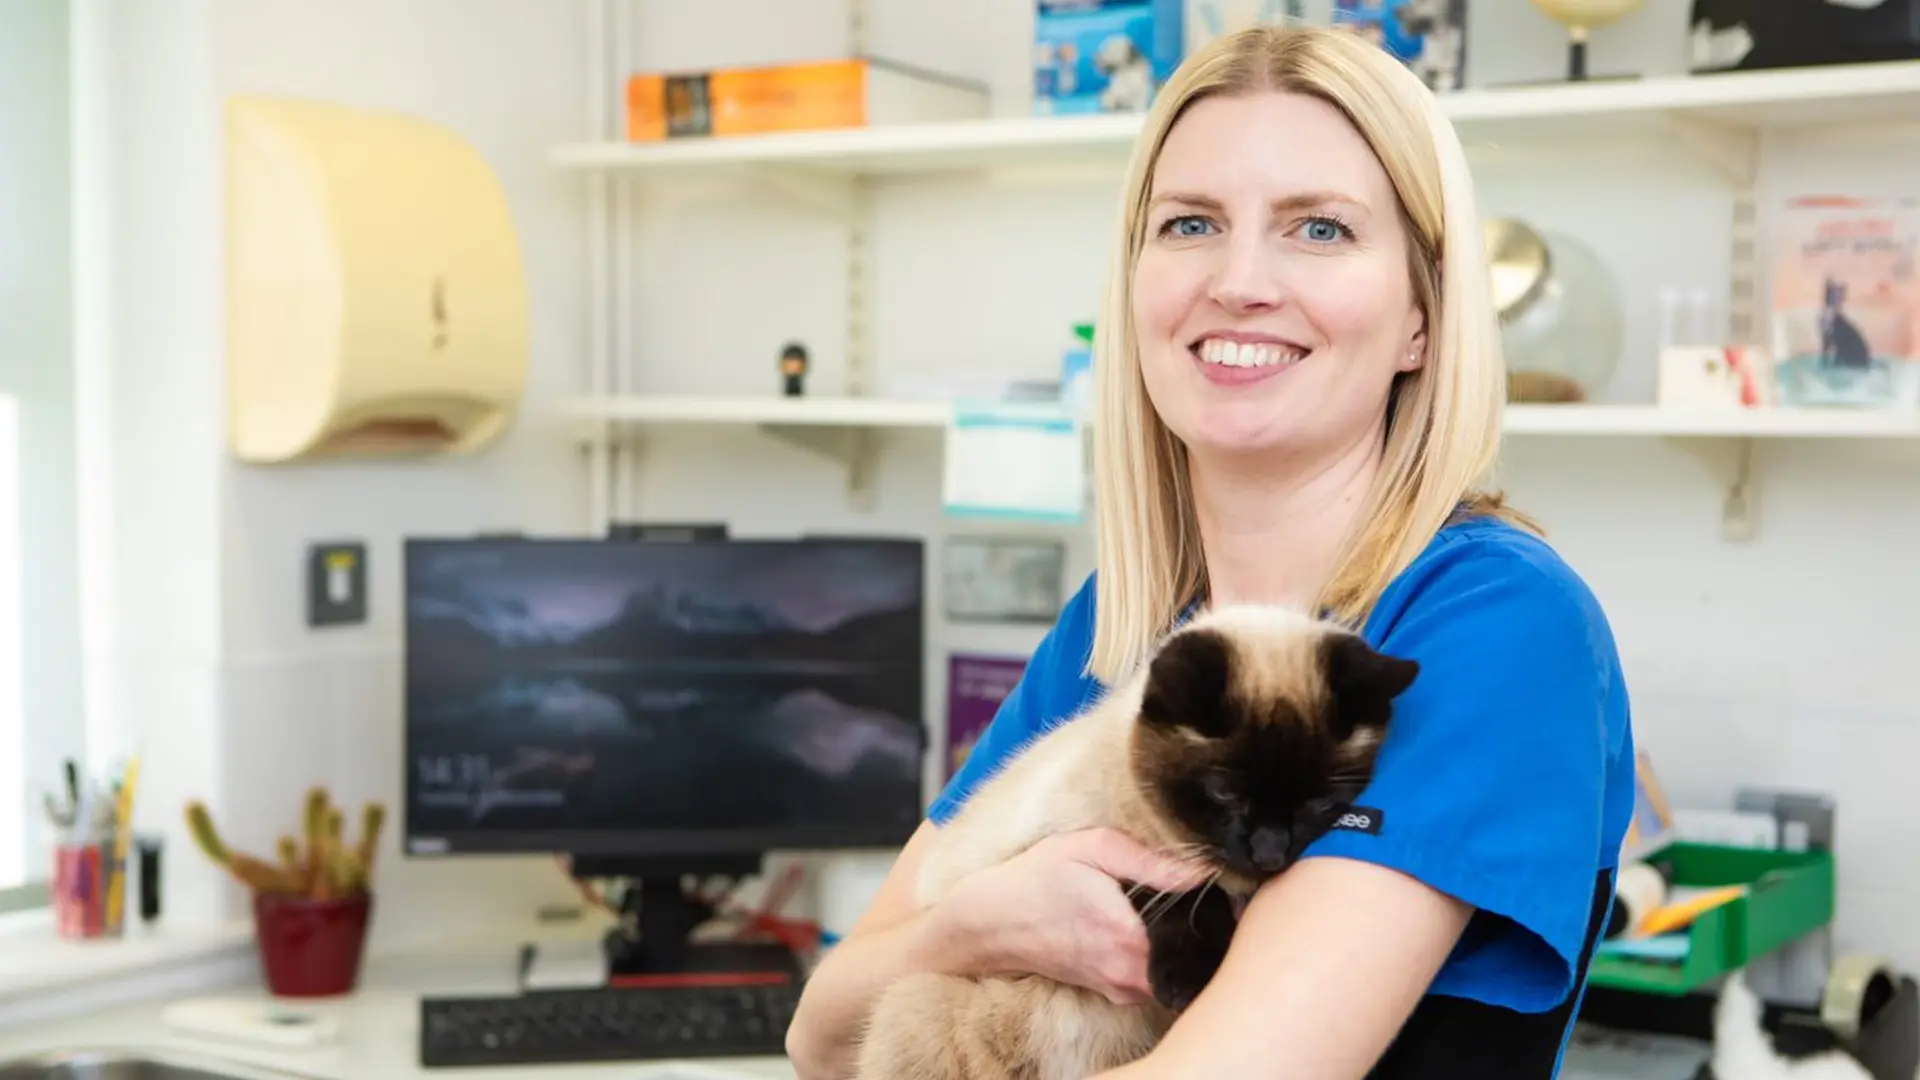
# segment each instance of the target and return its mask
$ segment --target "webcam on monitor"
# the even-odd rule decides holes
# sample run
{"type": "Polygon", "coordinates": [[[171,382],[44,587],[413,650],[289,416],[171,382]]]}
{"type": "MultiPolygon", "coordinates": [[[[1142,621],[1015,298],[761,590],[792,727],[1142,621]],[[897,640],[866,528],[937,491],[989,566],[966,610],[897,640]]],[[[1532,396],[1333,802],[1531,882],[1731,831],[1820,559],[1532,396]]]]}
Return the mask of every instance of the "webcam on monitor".
{"type": "Polygon", "coordinates": [[[609,539],[645,542],[701,542],[725,540],[729,538],[728,526],[724,523],[623,522],[610,523],[607,535],[609,539]]]}

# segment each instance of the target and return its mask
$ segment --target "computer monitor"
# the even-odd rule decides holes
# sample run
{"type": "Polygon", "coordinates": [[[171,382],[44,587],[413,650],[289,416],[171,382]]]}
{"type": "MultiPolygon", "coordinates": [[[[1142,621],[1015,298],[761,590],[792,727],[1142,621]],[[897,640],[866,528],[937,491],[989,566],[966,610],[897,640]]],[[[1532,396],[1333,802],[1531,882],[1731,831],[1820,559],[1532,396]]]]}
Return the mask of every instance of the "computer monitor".
{"type": "Polygon", "coordinates": [[[409,539],[405,551],[406,838],[410,853],[549,852],[615,857],[740,855],[770,850],[892,846],[902,843],[921,819],[924,751],[924,548],[912,539],[670,541],[409,539]]]}
{"type": "Polygon", "coordinates": [[[896,847],[909,837],[924,813],[924,544],[918,540],[842,538],[823,540],[413,539],[404,543],[405,851],[416,856],[465,853],[566,853],[583,874],[641,877],[653,893],[676,887],[682,874],[751,873],[766,851],[896,847]]]}

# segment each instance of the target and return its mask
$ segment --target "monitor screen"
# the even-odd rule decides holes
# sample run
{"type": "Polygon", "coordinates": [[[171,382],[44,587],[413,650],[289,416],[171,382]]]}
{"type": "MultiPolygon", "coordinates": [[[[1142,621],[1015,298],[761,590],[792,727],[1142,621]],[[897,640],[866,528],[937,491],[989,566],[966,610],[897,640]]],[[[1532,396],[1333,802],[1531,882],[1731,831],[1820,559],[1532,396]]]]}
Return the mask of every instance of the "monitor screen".
{"type": "Polygon", "coordinates": [[[720,856],[768,851],[899,845],[923,816],[924,696],[924,549],[919,540],[829,540],[408,540],[405,552],[406,849],[412,853],[557,852],[606,857],[720,856]]]}

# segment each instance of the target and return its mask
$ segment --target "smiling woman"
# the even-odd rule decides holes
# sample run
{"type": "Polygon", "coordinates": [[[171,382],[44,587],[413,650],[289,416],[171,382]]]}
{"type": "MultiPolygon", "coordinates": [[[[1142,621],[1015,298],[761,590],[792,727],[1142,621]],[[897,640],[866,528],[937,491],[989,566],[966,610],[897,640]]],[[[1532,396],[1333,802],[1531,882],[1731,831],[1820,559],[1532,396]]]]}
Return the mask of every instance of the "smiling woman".
{"type": "MultiPolygon", "coordinates": [[[[1077,725],[1179,628],[1237,604],[1290,608],[1352,629],[1380,654],[1417,663],[1418,675],[1398,698],[1369,783],[1290,866],[1257,888],[1233,927],[1225,957],[1197,997],[1160,1003],[1183,1010],[1156,1047],[1106,1080],[1210,1076],[1390,1080],[1462,1077],[1544,1080],[1557,1074],[1596,936],[1605,922],[1634,793],[1628,701],[1609,624],[1587,586],[1523,518],[1479,485],[1498,454],[1505,377],[1471,180],[1458,139],[1428,90],[1395,60],[1351,32],[1265,27],[1220,37],[1184,62],[1155,101],[1127,176],[1119,241],[1095,341],[1097,571],[1072,600],[898,862],[868,914],[814,974],[788,1036],[794,1062],[807,1079],[843,1076],[872,1001],[909,973],[1043,977],[1126,1003],[1149,991],[1147,930],[1125,902],[1122,881],[1162,888],[1147,844],[1108,832],[1069,833],[1039,841],[921,907],[913,889],[962,807],[1044,733],[1077,725]]],[[[1155,753],[1142,708],[1121,761],[1155,753]]],[[[1220,867],[1235,857],[1231,836],[1202,855],[1220,867]]],[[[1035,1062],[1003,1062],[1007,1075],[1032,1075],[1035,1062]]],[[[1068,1038],[1082,1017],[1050,1018],[1068,1038]]]]}

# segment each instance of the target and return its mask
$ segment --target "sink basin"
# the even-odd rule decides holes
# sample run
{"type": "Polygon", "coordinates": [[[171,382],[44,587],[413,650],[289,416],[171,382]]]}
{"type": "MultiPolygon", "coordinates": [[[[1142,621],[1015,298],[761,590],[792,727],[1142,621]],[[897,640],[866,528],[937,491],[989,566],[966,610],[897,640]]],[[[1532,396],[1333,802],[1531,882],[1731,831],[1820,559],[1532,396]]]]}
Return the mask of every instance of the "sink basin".
{"type": "Polygon", "coordinates": [[[238,1063],[161,1053],[121,1050],[68,1050],[9,1060],[0,1061],[0,1080],[301,1080],[289,1074],[238,1063]]]}

